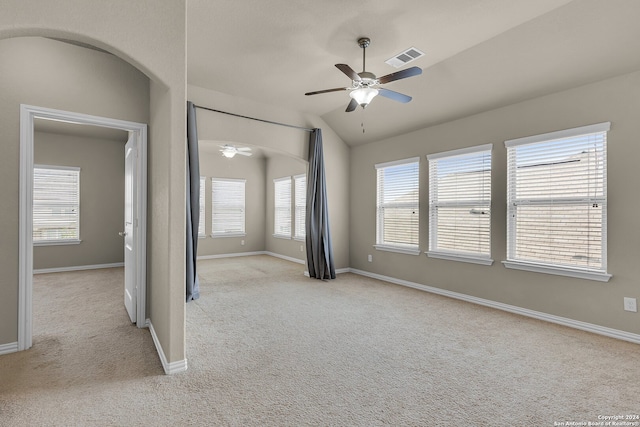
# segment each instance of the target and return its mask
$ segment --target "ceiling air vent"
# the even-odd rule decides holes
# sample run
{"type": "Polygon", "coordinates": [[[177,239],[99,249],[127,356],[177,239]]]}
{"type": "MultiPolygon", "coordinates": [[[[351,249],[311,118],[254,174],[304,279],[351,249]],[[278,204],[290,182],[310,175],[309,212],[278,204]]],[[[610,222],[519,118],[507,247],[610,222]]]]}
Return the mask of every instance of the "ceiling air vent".
{"type": "Polygon", "coordinates": [[[412,47],[404,51],[385,61],[389,65],[398,68],[415,60],[423,56],[425,53],[414,47],[412,47]]]}

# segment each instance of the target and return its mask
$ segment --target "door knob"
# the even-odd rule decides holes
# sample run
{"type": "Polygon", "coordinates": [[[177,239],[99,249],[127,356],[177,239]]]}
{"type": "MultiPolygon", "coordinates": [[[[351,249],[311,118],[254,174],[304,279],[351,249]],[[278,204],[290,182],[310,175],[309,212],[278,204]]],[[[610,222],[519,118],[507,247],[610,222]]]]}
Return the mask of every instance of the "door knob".
{"type": "Polygon", "coordinates": [[[120,232],[118,233],[121,237],[125,237],[127,234],[127,233],[125,230],[124,232],[120,232]]]}

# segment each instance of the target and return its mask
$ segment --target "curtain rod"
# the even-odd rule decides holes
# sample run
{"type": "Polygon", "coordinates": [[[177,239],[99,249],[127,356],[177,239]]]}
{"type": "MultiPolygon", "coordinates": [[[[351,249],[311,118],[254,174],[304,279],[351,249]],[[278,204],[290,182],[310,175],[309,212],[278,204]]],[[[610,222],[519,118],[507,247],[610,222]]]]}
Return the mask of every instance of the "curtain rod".
{"type": "Polygon", "coordinates": [[[266,120],[232,113],[210,108],[201,106],[194,104],[195,107],[201,109],[219,113],[247,119],[266,123],[298,129],[309,132],[313,132],[315,130],[308,128],[292,125],[266,120]]]}

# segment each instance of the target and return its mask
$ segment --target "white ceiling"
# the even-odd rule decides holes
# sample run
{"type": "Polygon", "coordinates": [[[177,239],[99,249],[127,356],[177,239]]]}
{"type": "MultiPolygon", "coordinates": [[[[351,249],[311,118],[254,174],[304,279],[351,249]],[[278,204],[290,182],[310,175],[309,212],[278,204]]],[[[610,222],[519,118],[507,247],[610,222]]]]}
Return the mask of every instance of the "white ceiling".
{"type": "Polygon", "coordinates": [[[189,0],[187,4],[188,52],[188,83],[266,104],[319,115],[351,146],[374,141],[594,81],[640,69],[640,1],[634,0],[324,0],[245,0],[231,1],[189,0]],[[346,91],[304,97],[305,92],[351,85],[350,80],[334,67],[335,63],[346,63],[359,73],[362,67],[362,51],[356,41],[364,35],[372,39],[367,52],[367,70],[381,76],[398,70],[383,61],[413,45],[427,54],[404,68],[415,65],[423,69],[423,75],[391,83],[384,87],[413,96],[413,101],[405,105],[378,96],[364,111],[360,108],[350,113],[343,112],[350,99],[346,91]]]}

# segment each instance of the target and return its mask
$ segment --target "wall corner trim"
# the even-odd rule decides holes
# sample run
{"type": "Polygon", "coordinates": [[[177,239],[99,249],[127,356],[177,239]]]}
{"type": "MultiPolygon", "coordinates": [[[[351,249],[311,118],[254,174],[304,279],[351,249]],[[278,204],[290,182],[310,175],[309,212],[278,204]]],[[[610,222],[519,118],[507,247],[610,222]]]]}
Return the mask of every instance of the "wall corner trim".
{"type": "Polygon", "coordinates": [[[404,280],[356,269],[351,268],[350,272],[356,274],[403,286],[409,287],[420,290],[456,299],[516,314],[564,326],[634,343],[640,345],[640,335],[624,331],[554,315],[494,301],[442,289],[404,280]]]}
{"type": "Polygon", "coordinates": [[[157,336],[150,319],[147,319],[145,324],[148,324],[149,329],[162,364],[165,374],[169,375],[185,371],[187,370],[187,360],[185,359],[178,361],[169,363],[167,359],[157,336]]]}
{"type": "Polygon", "coordinates": [[[1,344],[0,345],[0,356],[6,354],[14,353],[18,351],[18,342],[11,342],[13,343],[1,344]]]}

